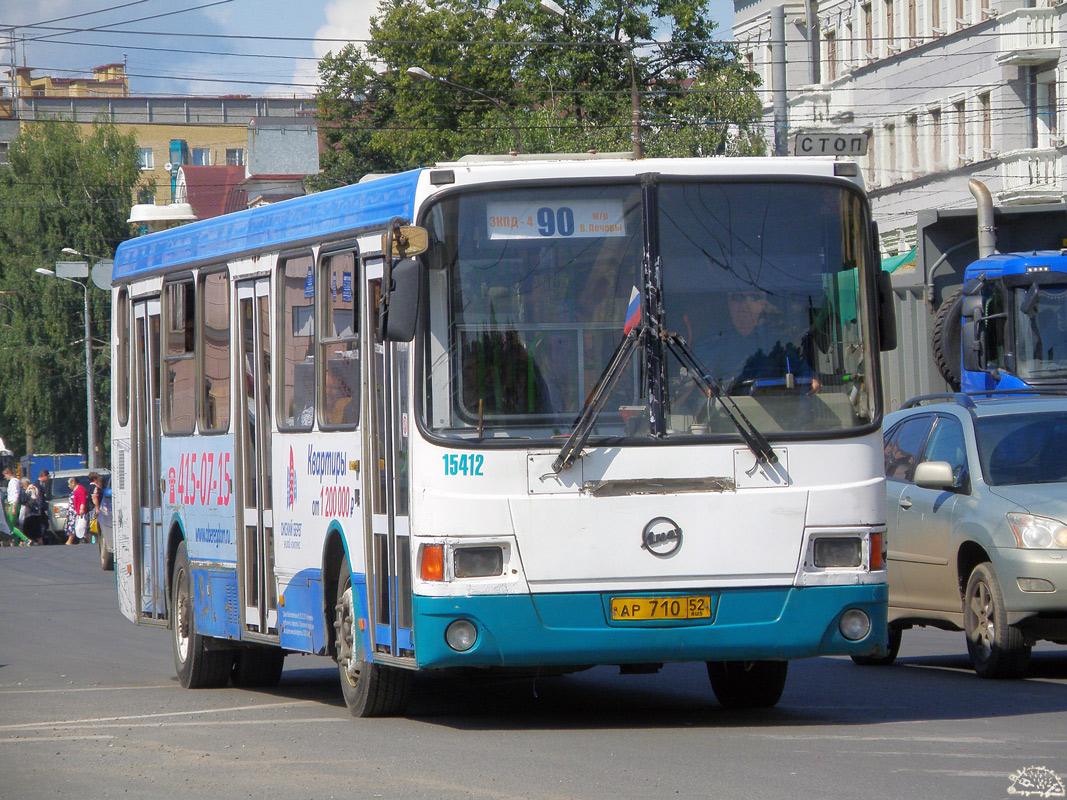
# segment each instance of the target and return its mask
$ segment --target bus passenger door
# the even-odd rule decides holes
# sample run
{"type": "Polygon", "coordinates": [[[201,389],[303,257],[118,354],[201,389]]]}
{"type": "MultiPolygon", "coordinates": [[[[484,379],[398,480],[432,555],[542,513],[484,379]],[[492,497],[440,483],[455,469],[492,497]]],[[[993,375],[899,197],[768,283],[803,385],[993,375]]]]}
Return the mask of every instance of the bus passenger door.
{"type": "Polygon", "coordinates": [[[269,283],[266,278],[238,283],[236,287],[238,306],[237,343],[235,349],[240,355],[238,366],[237,456],[239,465],[237,472],[238,514],[238,570],[244,632],[277,638],[277,591],[274,573],[273,522],[271,503],[271,420],[270,381],[271,341],[269,319],[269,283]]]}
{"type": "Polygon", "coordinates": [[[414,661],[414,646],[412,634],[412,592],[409,509],[408,458],[409,413],[406,388],[410,369],[410,344],[382,342],[376,332],[383,260],[378,257],[367,262],[368,291],[364,316],[372,349],[368,372],[370,396],[363,406],[369,415],[365,429],[370,432],[364,495],[369,498],[371,540],[367,548],[368,593],[371,597],[373,619],[372,642],[376,660],[388,661],[379,655],[391,656],[397,663],[414,661]]]}
{"type": "Polygon", "coordinates": [[[138,622],[165,621],[167,617],[166,545],[163,538],[161,468],[160,365],[160,302],[158,298],[134,303],[134,336],[133,397],[134,417],[132,421],[134,448],[133,479],[137,513],[134,535],[133,555],[135,592],[139,599],[138,622]]]}

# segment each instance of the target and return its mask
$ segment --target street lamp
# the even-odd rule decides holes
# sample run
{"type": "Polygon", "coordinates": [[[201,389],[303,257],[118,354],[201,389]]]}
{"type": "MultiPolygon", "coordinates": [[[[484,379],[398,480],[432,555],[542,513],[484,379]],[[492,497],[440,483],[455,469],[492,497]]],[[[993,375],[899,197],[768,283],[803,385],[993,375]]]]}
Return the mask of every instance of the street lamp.
{"type": "Polygon", "coordinates": [[[512,130],[515,137],[515,149],[514,154],[522,153],[521,134],[512,117],[509,108],[499,100],[481,91],[454,82],[447,79],[435,76],[420,67],[412,66],[407,69],[407,73],[417,79],[437,82],[457,89],[475,94],[484,98],[500,109],[512,130]]]}
{"type": "Polygon", "coordinates": [[[643,152],[641,129],[641,112],[640,97],[636,80],[636,74],[632,39],[629,46],[607,35],[579,18],[569,15],[555,0],[540,0],[539,4],[542,9],[560,18],[567,19],[591,32],[602,39],[617,46],[625,48],[628,60],[631,89],[632,133],[632,150],[634,158],[643,158],[643,152]]]}
{"type": "MultiPolygon", "coordinates": [[[[46,268],[37,268],[36,273],[72,283],[82,288],[84,299],[85,370],[86,384],[87,438],[87,450],[88,466],[91,470],[96,467],[96,431],[95,408],[93,390],[90,314],[88,284],[58,275],[53,271],[46,268]]],[[[84,255],[65,247],[62,252],[69,255],[84,255]]]]}

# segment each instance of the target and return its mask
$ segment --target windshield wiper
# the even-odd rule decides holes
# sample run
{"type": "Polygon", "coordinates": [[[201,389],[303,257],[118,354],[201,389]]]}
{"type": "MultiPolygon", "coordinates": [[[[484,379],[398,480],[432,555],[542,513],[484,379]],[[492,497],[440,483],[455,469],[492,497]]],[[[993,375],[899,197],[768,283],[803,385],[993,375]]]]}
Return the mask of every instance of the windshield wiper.
{"type": "Polygon", "coordinates": [[[707,371],[697,358],[683,338],[676,334],[664,331],[662,335],[668,346],[682,364],[709,393],[717,399],[726,415],[736,428],[759,463],[778,463],[778,458],[769,442],[737,405],[730,395],[723,392],[717,381],[711,378],[707,371]]]}
{"type": "Polygon", "coordinates": [[[646,330],[645,325],[636,325],[623,337],[587,398],[574,424],[570,434],[553,463],[551,469],[557,475],[561,470],[568,469],[579,456],[603,407],[622,374],[633,353],[645,338],[646,330]]]}

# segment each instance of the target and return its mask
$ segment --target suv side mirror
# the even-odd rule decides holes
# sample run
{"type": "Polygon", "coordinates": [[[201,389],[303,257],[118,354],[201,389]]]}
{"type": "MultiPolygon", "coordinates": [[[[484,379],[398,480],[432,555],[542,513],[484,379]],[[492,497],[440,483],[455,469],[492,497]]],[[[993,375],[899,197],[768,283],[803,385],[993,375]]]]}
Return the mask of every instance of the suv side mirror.
{"type": "Polygon", "coordinates": [[[916,466],[913,478],[914,483],[923,488],[947,491],[951,491],[957,489],[952,466],[946,461],[925,461],[916,466]]]}

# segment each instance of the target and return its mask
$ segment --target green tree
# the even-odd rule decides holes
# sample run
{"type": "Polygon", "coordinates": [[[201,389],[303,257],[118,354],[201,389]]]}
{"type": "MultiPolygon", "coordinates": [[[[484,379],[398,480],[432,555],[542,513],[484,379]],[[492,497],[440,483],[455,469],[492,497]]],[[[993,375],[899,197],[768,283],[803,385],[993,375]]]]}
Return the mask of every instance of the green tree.
{"type": "MultiPolygon", "coordinates": [[[[137,144],[133,134],[121,134],[111,124],[95,124],[81,136],[82,127],[70,121],[50,120],[27,124],[9,150],[9,166],[0,171],[0,432],[13,452],[55,452],[84,451],[86,444],[86,398],[84,340],[84,293],[69,282],[36,274],[38,267],[52,268],[65,246],[103,257],[112,255],[117,244],[131,236],[127,220],[134,190],[140,178],[137,144]]],[[[88,288],[93,339],[93,375],[97,417],[97,443],[106,450],[109,426],[110,370],[109,344],[110,297],[90,284],[88,288]]]]}
{"type": "Polygon", "coordinates": [[[645,155],[760,154],[766,148],[758,126],[761,108],[755,92],[759,78],[742,67],[733,46],[714,40],[706,0],[633,0],[568,0],[563,19],[542,10],[535,0],[503,0],[491,9],[465,0],[384,0],[371,24],[371,39],[363,49],[350,45],[323,58],[319,65],[321,86],[317,99],[320,129],[328,146],[322,158],[323,175],[312,183],[317,188],[355,181],[368,172],[399,170],[474,153],[506,152],[519,149],[528,152],[630,151],[632,138],[631,63],[639,94],[645,155]],[[420,80],[408,71],[420,67],[438,80],[420,80]]]}

